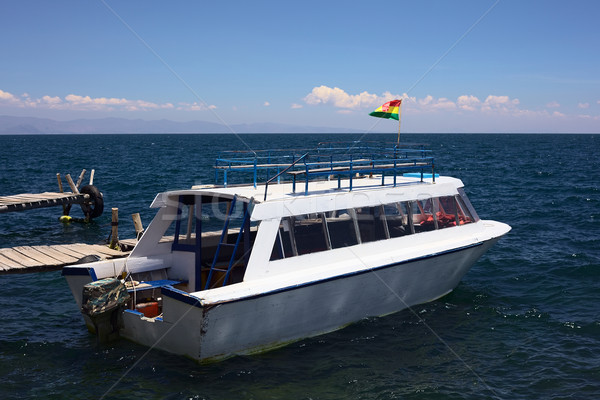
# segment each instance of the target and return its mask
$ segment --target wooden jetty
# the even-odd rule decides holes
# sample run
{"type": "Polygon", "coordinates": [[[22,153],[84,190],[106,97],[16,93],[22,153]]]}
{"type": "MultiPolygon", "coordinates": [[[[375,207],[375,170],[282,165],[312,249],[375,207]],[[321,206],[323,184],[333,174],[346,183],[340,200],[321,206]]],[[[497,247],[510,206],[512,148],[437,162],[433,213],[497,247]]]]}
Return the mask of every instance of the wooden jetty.
{"type": "MultiPolygon", "coordinates": [[[[137,237],[133,239],[118,240],[118,208],[112,208],[112,227],[108,245],[100,244],[85,244],[81,243],[56,245],[22,246],[10,248],[0,248],[0,274],[34,272],[62,269],[63,266],[74,264],[87,256],[96,256],[100,259],[108,259],[126,257],[131,251],[144,231],[139,214],[132,215],[137,237]]],[[[94,170],[92,170],[89,185],[79,188],[87,171],[83,170],[76,185],[67,173],[66,179],[73,192],[64,192],[61,181],[60,174],[56,174],[60,192],[29,193],[7,196],[0,196],[0,213],[26,210],[45,207],[63,206],[63,218],[69,214],[70,209],[72,204],[80,204],[87,221],[100,215],[103,210],[103,196],[93,184],[94,170]]]]}
{"type": "Polygon", "coordinates": [[[0,196],[0,213],[16,211],[22,211],[31,209],[64,205],[73,204],[79,204],[85,201],[84,195],[80,194],[75,194],[71,192],[62,193],[54,192],[45,192],[43,193],[35,194],[29,193],[7,196],[0,196]]]}
{"type": "MultiPolygon", "coordinates": [[[[0,248],[0,274],[15,273],[23,273],[56,270],[60,269],[64,266],[74,264],[87,256],[96,256],[100,259],[109,259],[126,257],[133,249],[144,230],[139,213],[132,215],[133,220],[136,231],[137,238],[118,240],[118,208],[112,208],[112,226],[109,244],[85,244],[81,243],[53,245],[20,246],[11,248],[0,248]]],[[[173,241],[173,237],[164,239],[173,241]]]]}
{"type": "Polygon", "coordinates": [[[7,273],[16,273],[44,271],[61,269],[63,266],[77,263],[83,257],[95,255],[102,259],[108,259],[126,257],[130,252],[130,250],[124,251],[111,249],[106,245],[94,245],[79,243],[74,244],[53,245],[33,246],[22,246],[11,248],[0,248],[0,274],[7,273]]]}
{"type": "Polygon", "coordinates": [[[103,211],[103,195],[93,184],[94,174],[94,170],[91,171],[90,184],[80,188],[87,170],[83,169],[76,184],[68,173],[65,177],[72,192],[64,192],[60,174],[56,174],[60,192],[47,192],[35,194],[29,193],[5,196],[0,196],[0,213],[29,210],[39,208],[57,206],[63,206],[63,216],[68,216],[72,205],[79,204],[87,221],[100,216],[103,211]]]}

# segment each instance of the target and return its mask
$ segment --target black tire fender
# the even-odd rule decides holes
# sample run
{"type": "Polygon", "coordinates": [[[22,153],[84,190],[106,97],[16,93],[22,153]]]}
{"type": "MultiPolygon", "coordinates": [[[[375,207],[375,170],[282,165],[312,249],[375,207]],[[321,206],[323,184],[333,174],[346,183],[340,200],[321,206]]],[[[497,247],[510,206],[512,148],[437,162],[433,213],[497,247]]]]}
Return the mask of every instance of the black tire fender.
{"type": "Polygon", "coordinates": [[[86,185],[80,189],[80,193],[89,195],[89,199],[83,203],[81,203],[81,208],[85,216],[91,219],[95,218],[99,216],[103,213],[104,206],[102,193],[93,185],[86,185]]]}

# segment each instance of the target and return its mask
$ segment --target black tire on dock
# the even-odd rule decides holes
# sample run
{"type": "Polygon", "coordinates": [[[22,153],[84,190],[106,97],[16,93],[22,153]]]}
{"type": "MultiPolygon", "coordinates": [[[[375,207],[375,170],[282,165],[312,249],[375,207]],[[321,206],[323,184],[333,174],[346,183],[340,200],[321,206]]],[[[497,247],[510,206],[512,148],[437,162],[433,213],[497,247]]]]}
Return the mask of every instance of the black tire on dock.
{"type": "Polygon", "coordinates": [[[95,186],[91,185],[86,185],[80,189],[80,193],[89,195],[89,200],[84,203],[81,203],[81,207],[84,215],[90,219],[96,218],[102,214],[104,206],[103,201],[103,195],[95,186]]]}

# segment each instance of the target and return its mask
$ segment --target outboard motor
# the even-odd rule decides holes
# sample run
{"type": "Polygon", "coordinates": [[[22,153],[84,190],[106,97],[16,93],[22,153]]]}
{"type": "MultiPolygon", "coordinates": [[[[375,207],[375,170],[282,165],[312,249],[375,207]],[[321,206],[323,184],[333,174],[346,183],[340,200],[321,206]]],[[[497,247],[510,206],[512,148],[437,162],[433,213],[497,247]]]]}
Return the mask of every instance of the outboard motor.
{"type": "Polygon", "coordinates": [[[83,294],[81,311],[91,319],[98,338],[99,343],[104,343],[119,338],[119,330],[122,322],[121,317],[123,311],[130,298],[124,283],[118,279],[112,278],[106,278],[86,284],[83,288],[83,294]]]}

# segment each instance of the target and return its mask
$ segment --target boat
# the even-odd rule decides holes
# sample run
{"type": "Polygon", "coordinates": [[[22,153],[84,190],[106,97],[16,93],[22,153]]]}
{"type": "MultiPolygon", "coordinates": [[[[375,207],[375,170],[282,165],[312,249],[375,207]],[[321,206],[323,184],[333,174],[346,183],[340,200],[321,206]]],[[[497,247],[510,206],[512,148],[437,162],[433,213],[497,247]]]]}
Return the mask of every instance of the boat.
{"type": "Polygon", "coordinates": [[[368,317],[383,316],[441,298],[453,290],[476,261],[512,228],[504,223],[480,219],[469,200],[460,179],[436,174],[432,152],[422,145],[355,143],[320,143],[315,149],[224,152],[219,155],[214,166],[217,183],[159,193],[150,206],[158,211],[127,258],[64,266],[63,273],[89,330],[103,340],[121,338],[204,362],[219,360],[235,355],[259,353],[306,338],[331,332],[368,317]]]}

